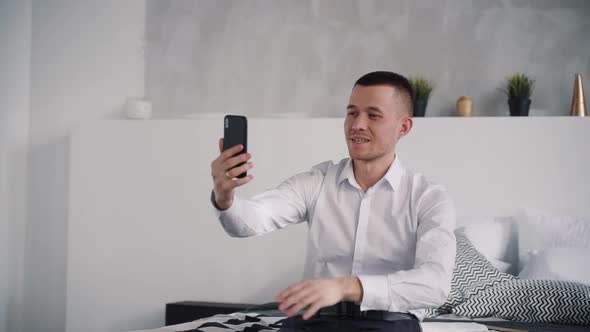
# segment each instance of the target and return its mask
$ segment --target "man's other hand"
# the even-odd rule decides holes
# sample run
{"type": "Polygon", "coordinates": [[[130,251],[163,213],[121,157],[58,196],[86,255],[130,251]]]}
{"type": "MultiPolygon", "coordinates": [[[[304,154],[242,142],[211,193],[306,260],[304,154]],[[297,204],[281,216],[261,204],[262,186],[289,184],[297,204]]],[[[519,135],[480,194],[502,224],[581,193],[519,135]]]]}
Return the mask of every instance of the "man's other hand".
{"type": "Polygon", "coordinates": [[[355,275],[351,277],[329,278],[308,280],[297,283],[290,286],[281,292],[276,298],[279,303],[279,310],[283,312],[288,316],[293,316],[305,308],[308,308],[303,317],[304,321],[308,319],[318,312],[322,308],[330,306],[342,301],[351,301],[359,303],[362,299],[362,287],[360,281],[355,275]]]}

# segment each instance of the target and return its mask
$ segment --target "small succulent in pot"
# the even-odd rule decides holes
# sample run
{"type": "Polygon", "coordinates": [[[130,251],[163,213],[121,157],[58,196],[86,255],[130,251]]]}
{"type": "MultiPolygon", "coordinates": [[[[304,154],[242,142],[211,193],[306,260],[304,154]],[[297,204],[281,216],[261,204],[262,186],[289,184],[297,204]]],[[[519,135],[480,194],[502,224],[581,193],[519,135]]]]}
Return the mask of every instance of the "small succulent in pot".
{"type": "Polygon", "coordinates": [[[515,73],[506,79],[505,91],[508,96],[508,102],[511,116],[528,116],[531,102],[531,96],[536,82],[524,73],[515,73]]]}
{"type": "Polygon", "coordinates": [[[433,90],[435,86],[432,81],[422,76],[414,76],[409,78],[410,84],[412,85],[413,93],[413,105],[414,103],[413,116],[416,117],[424,117],[430,95],[433,90]]]}

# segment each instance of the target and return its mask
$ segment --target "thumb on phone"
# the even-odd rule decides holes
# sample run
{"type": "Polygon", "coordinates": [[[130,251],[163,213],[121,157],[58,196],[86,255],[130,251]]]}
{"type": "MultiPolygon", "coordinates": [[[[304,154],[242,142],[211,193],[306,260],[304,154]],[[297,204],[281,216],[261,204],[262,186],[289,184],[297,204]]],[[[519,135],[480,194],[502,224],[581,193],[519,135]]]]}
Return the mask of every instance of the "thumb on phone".
{"type": "Polygon", "coordinates": [[[225,139],[221,138],[219,140],[219,152],[222,153],[223,151],[224,144],[224,140],[225,139]]]}

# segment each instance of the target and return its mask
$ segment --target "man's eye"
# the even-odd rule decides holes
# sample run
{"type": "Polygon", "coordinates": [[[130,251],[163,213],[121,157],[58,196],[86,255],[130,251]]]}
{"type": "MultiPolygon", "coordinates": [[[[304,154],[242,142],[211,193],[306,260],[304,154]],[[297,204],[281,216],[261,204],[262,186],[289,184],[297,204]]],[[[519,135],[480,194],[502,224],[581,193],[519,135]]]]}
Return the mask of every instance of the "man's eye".
{"type": "Polygon", "coordinates": [[[347,115],[352,116],[356,116],[358,113],[355,111],[351,111],[347,113],[349,114],[347,115]]]}
{"type": "Polygon", "coordinates": [[[372,118],[378,118],[381,117],[377,114],[369,114],[369,117],[372,118]]]}

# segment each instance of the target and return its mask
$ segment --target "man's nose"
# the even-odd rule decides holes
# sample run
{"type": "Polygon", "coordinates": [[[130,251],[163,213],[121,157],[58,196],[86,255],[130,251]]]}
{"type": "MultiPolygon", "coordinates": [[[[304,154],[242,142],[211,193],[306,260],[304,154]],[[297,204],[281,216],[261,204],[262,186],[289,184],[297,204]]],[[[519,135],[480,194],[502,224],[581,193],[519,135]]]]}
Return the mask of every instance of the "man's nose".
{"type": "Polygon", "coordinates": [[[352,127],[353,130],[365,130],[367,127],[368,120],[366,116],[362,114],[361,114],[353,120],[352,127]]]}

